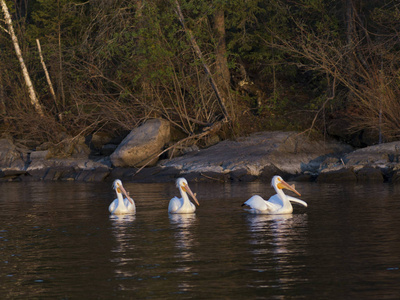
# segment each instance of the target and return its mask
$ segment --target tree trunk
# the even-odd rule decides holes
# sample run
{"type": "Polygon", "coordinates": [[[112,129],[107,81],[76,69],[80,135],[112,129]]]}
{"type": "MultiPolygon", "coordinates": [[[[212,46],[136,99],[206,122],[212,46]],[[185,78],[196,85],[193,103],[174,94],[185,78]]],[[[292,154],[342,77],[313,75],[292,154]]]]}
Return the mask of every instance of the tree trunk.
{"type": "Polygon", "coordinates": [[[225,105],[230,108],[230,114],[232,118],[233,114],[234,111],[230,102],[226,101],[229,99],[230,73],[228,66],[227,54],[225,36],[225,22],[224,11],[222,8],[218,8],[215,13],[214,18],[214,29],[216,34],[217,42],[216,54],[215,75],[217,85],[220,87],[222,95],[225,105]]]}
{"type": "Polygon", "coordinates": [[[60,1],[57,2],[58,8],[58,48],[59,54],[58,52],[59,58],[59,90],[61,95],[63,110],[65,109],[66,103],[63,80],[63,58],[62,53],[61,34],[61,16],[62,12],[60,6],[60,1]]]}
{"type": "Polygon", "coordinates": [[[223,114],[226,121],[230,120],[229,114],[226,108],[225,102],[226,100],[223,96],[219,89],[218,85],[214,79],[209,68],[204,59],[201,51],[191,30],[186,27],[184,18],[179,4],[178,0],[175,0],[175,2],[177,10],[176,12],[184,30],[188,37],[192,45],[192,46],[199,58],[202,63],[206,73],[209,77],[210,83],[215,93],[221,108],[223,114]]]}
{"type": "Polygon", "coordinates": [[[4,94],[3,79],[1,71],[0,74],[0,115],[5,115],[6,113],[5,102],[4,98],[4,94]]]}
{"type": "Polygon", "coordinates": [[[355,70],[355,41],[356,37],[355,32],[355,24],[354,9],[354,5],[352,0],[346,0],[346,8],[345,6],[346,12],[346,29],[347,45],[349,52],[348,58],[348,62],[349,74],[351,74],[351,76],[354,76],[355,70]]]}
{"type": "Polygon", "coordinates": [[[5,17],[5,21],[8,27],[8,32],[12,39],[16,53],[21,66],[26,85],[27,86],[31,103],[39,114],[41,116],[43,116],[43,110],[38,100],[31,80],[26,66],[24,62],[17,38],[14,31],[10,14],[7,6],[4,0],[0,0],[0,3],[5,17]]]}
{"type": "Polygon", "coordinates": [[[39,39],[36,39],[40,59],[43,69],[44,70],[46,79],[49,86],[50,92],[53,98],[57,112],[59,113],[59,111],[57,103],[57,98],[54,90],[53,85],[51,81],[49,73],[46,65],[42,54],[41,47],[39,39]]]}
{"type": "Polygon", "coordinates": [[[222,82],[224,87],[229,87],[230,78],[230,74],[228,66],[226,46],[225,37],[225,28],[224,9],[218,9],[215,14],[214,19],[214,24],[217,37],[216,61],[216,74],[218,78],[217,80],[222,82]]]}

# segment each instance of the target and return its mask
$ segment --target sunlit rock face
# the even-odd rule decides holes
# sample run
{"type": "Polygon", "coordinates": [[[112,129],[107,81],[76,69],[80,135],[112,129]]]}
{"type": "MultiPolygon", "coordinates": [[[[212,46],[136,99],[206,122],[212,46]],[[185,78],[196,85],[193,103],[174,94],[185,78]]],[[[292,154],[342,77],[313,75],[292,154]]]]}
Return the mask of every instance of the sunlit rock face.
{"type": "Polygon", "coordinates": [[[181,170],[181,174],[200,173],[208,173],[212,172],[222,174],[226,174],[234,181],[251,181],[257,178],[266,178],[269,182],[271,174],[289,174],[293,175],[308,172],[318,172],[321,164],[329,155],[334,155],[351,151],[352,148],[340,142],[329,140],[324,141],[311,139],[306,135],[293,132],[261,132],[233,141],[224,141],[206,149],[189,153],[183,156],[159,163],[164,167],[173,167],[181,170]]]}
{"type": "Polygon", "coordinates": [[[130,134],[125,138],[114,152],[110,156],[112,164],[117,167],[132,167],[151,166],[155,164],[158,160],[157,154],[161,152],[166,143],[168,143],[170,139],[170,124],[167,120],[157,119],[153,119],[147,121],[142,125],[132,130],[130,134]]]}

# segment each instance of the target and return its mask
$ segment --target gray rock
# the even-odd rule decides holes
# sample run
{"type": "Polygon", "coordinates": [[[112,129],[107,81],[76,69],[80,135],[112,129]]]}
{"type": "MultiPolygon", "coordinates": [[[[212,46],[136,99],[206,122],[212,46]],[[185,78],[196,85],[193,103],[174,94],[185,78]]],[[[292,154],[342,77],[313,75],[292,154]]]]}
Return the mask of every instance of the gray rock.
{"type": "MultiPolygon", "coordinates": [[[[261,132],[233,141],[226,140],[205,149],[197,149],[179,157],[161,161],[155,166],[143,168],[139,173],[139,167],[113,167],[109,156],[96,160],[90,159],[84,155],[77,155],[64,158],[49,158],[49,150],[32,151],[29,160],[26,149],[20,149],[7,139],[0,140],[0,181],[21,180],[25,181],[40,180],[59,180],[100,181],[111,180],[118,178],[128,181],[141,182],[174,182],[178,176],[184,176],[191,181],[213,181],[222,182],[259,180],[269,182],[272,176],[277,174],[287,179],[299,181],[303,180],[323,182],[380,182],[390,180],[394,183],[400,182],[400,142],[395,142],[371,146],[353,151],[351,147],[331,140],[321,141],[311,139],[295,132],[261,132]]],[[[148,131],[155,133],[148,140],[158,140],[159,131],[153,128],[163,126],[159,120],[151,120],[148,131]],[[151,123],[157,123],[154,127],[151,123]]],[[[151,148],[158,154],[166,140],[151,148]]],[[[139,136],[143,140],[147,139],[146,130],[141,127],[139,136]]]]}
{"type": "Polygon", "coordinates": [[[184,156],[160,162],[160,165],[166,167],[174,167],[181,170],[181,173],[188,173],[195,172],[199,173],[210,172],[226,174],[234,172],[236,170],[246,170],[247,175],[259,177],[266,166],[286,174],[298,174],[303,172],[312,170],[317,172],[326,155],[330,154],[332,155],[343,152],[351,151],[351,147],[335,141],[315,141],[310,139],[306,136],[293,132],[262,132],[234,141],[224,141],[206,149],[184,155],[184,156]]]}
{"type": "Polygon", "coordinates": [[[17,170],[21,170],[24,168],[25,164],[24,159],[23,161],[24,154],[18,149],[17,148],[11,140],[7,139],[0,139],[0,168],[3,169],[17,170]]]}
{"type": "Polygon", "coordinates": [[[193,172],[180,174],[180,177],[181,176],[185,177],[188,181],[193,182],[229,182],[230,180],[229,174],[220,173],[216,172],[208,171],[204,171],[206,172],[193,172]]]}
{"type": "Polygon", "coordinates": [[[32,160],[26,171],[29,176],[31,176],[30,181],[35,179],[40,180],[81,180],[88,181],[85,176],[79,174],[86,170],[86,174],[98,171],[104,174],[109,174],[110,168],[106,161],[95,161],[83,158],[73,158],[59,159],[54,158],[50,159],[36,159],[32,160]]]}
{"type": "Polygon", "coordinates": [[[356,150],[352,152],[347,154],[344,158],[346,165],[369,165],[391,164],[395,164],[399,163],[400,153],[400,141],[395,141],[397,142],[392,142],[371,146],[356,150]]]}
{"type": "Polygon", "coordinates": [[[21,178],[24,181],[38,181],[43,180],[48,172],[49,172],[50,168],[46,167],[42,168],[33,169],[31,170],[26,172],[25,176],[21,178]]]}
{"type": "Polygon", "coordinates": [[[71,157],[79,159],[82,158],[88,158],[90,154],[90,149],[86,143],[85,138],[82,136],[72,137],[66,136],[61,142],[56,145],[51,144],[47,143],[42,144],[41,146],[36,148],[37,151],[43,151],[47,150],[49,151],[46,156],[46,158],[58,158],[63,159],[61,158],[71,157]]]}
{"type": "Polygon", "coordinates": [[[126,137],[110,157],[114,166],[119,167],[140,167],[146,165],[151,166],[155,164],[158,160],[157,154],[161,152],[164,146],[170,139],[170,124],[167,120],[155,119],[147,121],[139,127],[132,130],[130,134],[126,137]]]}
{"type": "Polygon", "coordinates": [[[78,173],[75,178],[76,181],[93,182],[101,182],[105,180],[110,174],[110,170],[107,168],[98,168],[94,170],[83,170],[78,173]]]}
{"type": "Polygon", "coordinates": [[[108,178],[111,180],[120,179],[124,181],[131,181],[133,177],[136,173],[139,170],[136,168],[124,168],[116,167],[111,170],[110,175],[108,178]]]}
{"type": "Polygon", "coordinates": [[[34,151],[30,153],[30,159],[33,160],[43,159],[47,159],[49,154],[49,150],[40,150],[42,151],[38,150],[40,151],[34,151]]]}
{"type": "Polygon", "coordinates": [[[363,167],[363,168],[359,170],[356,173],[358,183],[359,182],[384,182],[384,176],[381,171],[381,170],[371,167],[363,167]]]}
{"type": "Polygon", "coordinates": [[[102,146],[100,150],[100,154],[106,156],[110,156],[118,147],[118,145],[112,144],[106,144],[102,146]]]}
{"type": "Polygon", "coordinates": [[[19,180],[19,178],[26,174],[26,171],[22,170],[12,170],[9,169],[5,170],[0,170],[0,182],[9,181],[19,180]]]}
{"type": "Polygon", "coordinates": [[[246,182],[253,181],[257,179],[257,176],[250,174],[249,175],[248,169],[244,168],[236,168],[236,169],[229,173],[231,181],[239,181],[246,182]]]}
{"type": "Polygon", "coordinates": [[[76,175],[73,167],[52,167],[54,168],[49,168],[48,171],[43,178],[43,180],[47,181],[66,180],[74,180],[76,175]]]}
{"type": "Polygon", "coordinates": [[[398,169],[394,171],[391,178],[391,182],[394,184],[399,184],[400,182],[400,169],[399,171],[398,169]]]}
{"type": "Polygon", "coordinates": [[[271,164],[269,165],[267,165],[261,170],[259,178],[263,181],[270,182],[272,177],[276,175],[278,175],[282,177],[287,177],[288,173],[284,172],[276,167],[275,165],[271,164]]]}
{"type": "Polygon", "coordinates": [[[342,169],[331,171],[327,171],[320,174],[317,179],[317,182],[322,183],[353,183],[357,182],[357,178],[356,175],[352,169],[342,168],[342,169]]]}
{"type": "Polygon", "coordinates": [[[105,144],[109,144],[112,140],[113,139],[111,135],[107,133],[106,133],[98,132],[100,133],[95,133],[90,136],[89,141],[90,139],[89,143],[90,147],[96,149],[100,150],[105,144]]]}

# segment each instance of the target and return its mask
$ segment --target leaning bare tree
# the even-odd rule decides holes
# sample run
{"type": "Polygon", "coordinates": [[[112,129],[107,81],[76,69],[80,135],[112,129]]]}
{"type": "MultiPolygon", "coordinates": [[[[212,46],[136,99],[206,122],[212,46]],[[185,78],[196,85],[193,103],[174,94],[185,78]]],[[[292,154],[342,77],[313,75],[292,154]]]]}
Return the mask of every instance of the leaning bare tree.
{"type": "Polygon", "coordinates": [[[223,95],[220,91],[220,87],[214,79],[209,67],[204,60],[203,55],[201,51],[191,30],[186,27],[184,18],[181,9],[179,2],[176,0],[175,2],[177,15],[182,25],[184,30],[188,37],[192,45],[192,46],[201,62],[204,68],[204,69],[208,76],[212,87],[214,91],[220,105],[222,112],[224,116],[224,121],[229,121],[230,117],[225,104],[226,100],[223,95]]]}
{"type": "Polygon", "coordinates": [[[25,82],[28,89],[30,99],[31,103],[40,116],[44,116],[42,107],[37,97],[30,77],[22,55],[21,48],[20,50],[18,39],[14,31],[11,17],[7,6],[4,0],[0,0],[0,2],[4,16],[6,25],[7,23],[8,30],[4,29],[11,37],[15,50],[18,59],[21,67],[25,82]]]}

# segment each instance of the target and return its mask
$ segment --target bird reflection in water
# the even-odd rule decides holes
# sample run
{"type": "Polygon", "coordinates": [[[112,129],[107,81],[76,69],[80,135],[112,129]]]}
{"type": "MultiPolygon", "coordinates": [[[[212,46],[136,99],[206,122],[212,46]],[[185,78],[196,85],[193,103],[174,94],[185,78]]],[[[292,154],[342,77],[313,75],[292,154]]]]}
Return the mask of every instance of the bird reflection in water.
{"type": "Polygon", "coordinates": [[[117,226],[124,227],[131,225],[128,223],[134,221],[136,216],[134,215],[124,214],[126,215],[110,215],[110,219],[112,222],[113,227],[119,227],[117,226]]]}
{"type": "MultiPolygon", "coordinates": [[[[278,274],[273,278],[278,278],[279,285],[283,288],[292,282],[294,278],[299,278],[302,266],[299,262],[302,256],[306,254],[306,242],[303,237],[306,236],[307,226],[307,214],[283,214],[281,215],[248,215],[247,218],[249,225],[251,252],[254,262],[253,270],[260,272],[272,272],[278,274]]],[[[276,282],[271,282],[270,285],[276,285],[276,282]]]]}
{"type": "MultiPolygon", "coordinates": [[[[174,229],[175,245],[177,250],[176,254],[178,265],[176,269],[176,273],[191,274],[197,273],[196,272],[191,265],[194,260],[194,254],[192,250],[195,241],[193,235],[192,228],[196,221],[196,214],[169,214],[170,222],[174,229]]],[[[180,281],[178,287],[180,292],[186,292],[191,290],[192,286],[186,276],[184,279],[180,281]]]]}
{"type": "MultiPolygon", "coordinates": [[[[115,278],[121,279],[134,277],[136,274],[133,272],[131,267],[133,258],[131,254],[134,250],[134,243],[131,242],[134,240],[134,231],[132,228],[132,223],[135,219],[135,215],[110,215],[110,220],[112,227],[112,233],[115,239],[114,247],[110,250],[113,254],[111,261],[113,263],[114,267],[115,278]]],[[[131,290],[133,286],[125,286],[123,279],[119,285],[119,290],[131,290]]]]}
{"type": "Polygon", "coordinates": [[[175,243],[178,250],[178,256],[181,257],[182,261],[190,261],[193,255],[191,249],[193,245],[193,237],[191,232],[191,228],[196,219],[196,214],[169,214],[170,221],[171,225],[174,225],[175,229],[175,243]]]}

